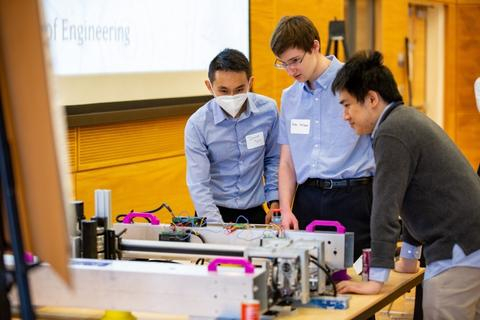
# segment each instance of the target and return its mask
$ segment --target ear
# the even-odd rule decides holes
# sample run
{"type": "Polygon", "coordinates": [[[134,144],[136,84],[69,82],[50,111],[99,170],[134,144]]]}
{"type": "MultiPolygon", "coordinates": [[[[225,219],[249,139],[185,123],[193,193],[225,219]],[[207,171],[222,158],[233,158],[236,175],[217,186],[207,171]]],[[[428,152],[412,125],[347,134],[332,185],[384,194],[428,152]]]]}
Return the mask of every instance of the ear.
{"type": "Polygon", "coordinates": [[[249,80],[249,86],[248,91],[250,92],[252,90],[254,81],[254,77],[252,75],[249,80]]]}
{"type": "Polygon", "coordinates": [[[316,52],[316,53],[320,52],[320,44],[318,40],[314,40],[313,46],[312,48],[312,52],[316,52]]]}
{"type": "Polygon", "coordinates": [[[205,84],[208,90],[209,90],[212,95],[214,95],[213,88],[213,87],[210,81],[207,79],[206,81],[205,79],[205,84]]]}
{"type": "Polygon", "coordinates": [[[375,91],[371,90],[370,89],[367,93],[365,100],[373,109],[377,109],[379,106],[380,102],[380,98],[379,94],[375,91]]]}

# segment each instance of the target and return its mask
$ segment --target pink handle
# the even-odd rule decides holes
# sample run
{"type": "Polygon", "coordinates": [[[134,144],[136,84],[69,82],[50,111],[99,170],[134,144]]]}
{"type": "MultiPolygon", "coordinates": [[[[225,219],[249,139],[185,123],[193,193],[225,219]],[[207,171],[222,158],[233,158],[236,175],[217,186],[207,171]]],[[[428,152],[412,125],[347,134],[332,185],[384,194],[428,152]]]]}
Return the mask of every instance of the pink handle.
{"type": "Polygon", "coordinates": [[[245,273],[254,273],[254,267],[249,261],[245,259],[227,258],[217,258],[215,259],[209,263],[208,267],[208,271],[212,272],[216,272],[219,264],[231,264],[244,266],[245,270],[245,273]]]}
{"type": "Polygon", "coordinates": [[[24,255],[24,261],[28,264],[33,264],[35,262],[35,258],[33,254],[30,252],[26,252],[25,250],[24,255]]]}
{"type": "Polygon", "coordinates": [[[131,213],[127,214],[123,220],[124,225],[125,224],[129,224],[132,223],[134,218],[139,217],[146,218],[150,220],[151,225],[158,225],[161,223],[160,222],[157,217],[150,213],[130,212],[131,213]]]}
{"type": "Polygon", "coordinates": [[[314,220],[305,228],[306,232],[314,232],[316,227],[321,226],[329,226],[336,227],[338,233],[344,234],[346,232],[346,228],[340,223],[338,221],[322,220],[314,220]]]}

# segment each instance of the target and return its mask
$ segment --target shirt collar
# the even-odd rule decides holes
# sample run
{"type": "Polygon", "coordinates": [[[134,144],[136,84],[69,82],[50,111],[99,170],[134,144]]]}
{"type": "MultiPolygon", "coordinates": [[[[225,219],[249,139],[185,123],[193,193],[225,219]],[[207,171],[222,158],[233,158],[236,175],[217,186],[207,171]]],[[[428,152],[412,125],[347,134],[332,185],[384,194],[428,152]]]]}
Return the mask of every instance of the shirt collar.
{"type": "MultiPolygon", "coordinates": [[[[342,67],[342,64],[335,56],[331,55],[325,57],[331,61],[331,62],[327,68],[313,83],[315,89],[320,88],[324,90],[328,88],[333,81],[338,70],[342,67]]],[[[310,89],[310,88],[306,82],[303,85],[304,90],[312,94],[314,90],[310,89]]]]}
{"type": "Polygon", "coordinates": [[[386,106],[380,115],[371,134],[371,138],[373,141],[374,137],[374,136],[380,124],[380,122],[382,119],[386,111],[391,108],[394,104],[394,102],[391,102],[386,106]]]}
{"type": "MultiPolygon", "coordinates": [[[[215,125],[216,125],[223,121],[228,119],[232,119],[231,117],[227,116],[227,115],[220,106],[216,103],[215,99],[212,99],[212,109],[214,121],[215,125]]],[[[240,120],[248,117],[253,113],[257,113],[258,109],[254,101],[252,93],[248,92],[247,95],[247,106],[245,111],[241,114],[239,118],[232,120],[240,120]]]]}

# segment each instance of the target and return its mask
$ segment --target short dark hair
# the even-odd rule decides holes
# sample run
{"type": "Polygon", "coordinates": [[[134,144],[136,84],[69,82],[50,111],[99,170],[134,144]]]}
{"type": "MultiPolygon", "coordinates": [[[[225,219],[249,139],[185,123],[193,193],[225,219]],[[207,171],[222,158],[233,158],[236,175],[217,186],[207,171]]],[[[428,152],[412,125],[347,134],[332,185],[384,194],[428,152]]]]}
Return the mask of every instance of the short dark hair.
{"type": "Polygon", "coordinates": [[[270,45],[272,52],[278,57],[290,48],[297,48],[302,49],[306,52],[310,52],[313,46],[314,40],[318,40],[320,43],[320,39],[318,31],[311,20],[304,16],[286,16],[281,18],[274,31],[271,38],[270,45]]]}
{"type": "Polygon", "coordinates": [[[239,51],[234,49],[226,48],[217,55],[211,62],[209,66],[208,75],[210,82],[213,83],[215,79],[215,71],[224,71],[245,72],[248,80],[251,78],[252,72],[251,66],[247,58],[243,53],[239,51]]]}
{"type": "Polygon", "coordinates": [[[334,94],[340,91],[345,90],[354,97],[362,104],[367,96],[368,91],[372,90],[377,92],[387,104],[395,101],[403,101],[402,97],[398,91],[397,84],[391,72],[387,67],[383,65],[383,57],[381,53],[377,51],[360,51],[350,58],[338,72],[332,84],[332,90],[334,94]]]}

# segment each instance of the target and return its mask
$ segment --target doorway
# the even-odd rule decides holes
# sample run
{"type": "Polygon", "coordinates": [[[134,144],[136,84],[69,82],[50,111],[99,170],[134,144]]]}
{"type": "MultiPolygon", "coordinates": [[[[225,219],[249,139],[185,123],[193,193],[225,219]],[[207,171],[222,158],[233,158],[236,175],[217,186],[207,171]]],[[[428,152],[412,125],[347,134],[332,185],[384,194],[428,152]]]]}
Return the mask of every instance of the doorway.
{"type": "Polygon", "coordinates": [[[408,35],[406,45],[406,49],[408,57],[408,94],[405,98],[405,102],[425,113],[440,126],[443,127],[444,123],[444,84],[445,40],[445,9],[443,5],[439,4],[430,4],[426,5],[414,3],[416,4],[409,4],[409,12],[408,35]]]}

